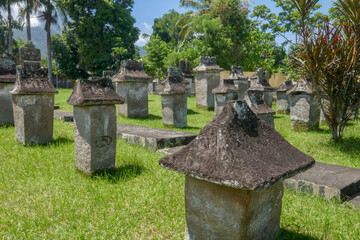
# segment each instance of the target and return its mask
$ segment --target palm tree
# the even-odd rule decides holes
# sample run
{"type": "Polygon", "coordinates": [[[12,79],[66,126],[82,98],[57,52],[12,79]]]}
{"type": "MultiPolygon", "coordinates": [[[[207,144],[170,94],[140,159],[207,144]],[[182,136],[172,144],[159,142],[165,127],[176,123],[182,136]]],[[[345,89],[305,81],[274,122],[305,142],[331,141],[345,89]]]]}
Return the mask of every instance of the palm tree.
{"type": "Polygon", "coordinates": [[[25,5],[17,4],[20,6],[19,13],[19,18],[20,22],[26,22],[27,36],[27,40],[30,41],[31,41],[31,27],[30,16],[33,11],[36,12],[38,11],[40,4],[40,0],[24,0],[21,2],[25,2],[25,5]]]}
{"type": "Polygon", "coordinates": [[[40,13],[39,18],[43,21],[45,22],[45,30],[47,34],[47,57],[48,71],[48,75],[51,82],[52,80],[52,67],[51,46],[51,26],[54,25],[59,27],[58,17],[59,15],[62,17],[63,23],[67,22],[66,13],[65,14],[65,9],[61,7],[60,2],[59,0],[40,0],[43,9],[40,13]]]}
{"type": "Polygon", "coordinates": [[[8,39],[9,37],[8,46],[8,53],[9,55],[13,55],[13,31],[12,29],[13,21],[12,21],[13,19],[11,11],[11,5],[18,1],[16,0],[0,0],[0,7],[5,8],[8,14],[8,24],[9,30],[8,39]]]}

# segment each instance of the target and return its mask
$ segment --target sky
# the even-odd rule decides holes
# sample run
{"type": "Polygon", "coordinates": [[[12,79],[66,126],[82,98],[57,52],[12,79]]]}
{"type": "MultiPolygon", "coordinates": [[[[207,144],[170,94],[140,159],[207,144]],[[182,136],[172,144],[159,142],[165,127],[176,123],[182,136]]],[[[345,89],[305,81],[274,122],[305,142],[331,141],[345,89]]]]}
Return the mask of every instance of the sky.
{"type": "MultiPolygon", "coordinates": [[[[179,7],[179,0],[136,0],[133,8],[132,15],[136,20],[135,26],[141,30],[141,34],[145,33],[150,34],[152,33],[152,26],[155,18],[159,18],[161,17],[170,10],[173,9],[181,13],[183,13],[193,9],[179,7]]],[[[270,0],[252,0],[250,4],[251,9],[257,5],[266,5],[275,13],[279,12],[279,9],[276,9],[274,2],[270,0]]],[[[320,10],[325,13],[326,13],[331,6],[333,1],[331,0],[321,0],[318,2],[324,6],[320,10]]],[[[143,39],[140,34],[140,37],[136,44],[142,46],[146,44],[146,39],[143,39]]],[[[285,41],[282,38],[277,38],[277,42],[285,41]]]]}

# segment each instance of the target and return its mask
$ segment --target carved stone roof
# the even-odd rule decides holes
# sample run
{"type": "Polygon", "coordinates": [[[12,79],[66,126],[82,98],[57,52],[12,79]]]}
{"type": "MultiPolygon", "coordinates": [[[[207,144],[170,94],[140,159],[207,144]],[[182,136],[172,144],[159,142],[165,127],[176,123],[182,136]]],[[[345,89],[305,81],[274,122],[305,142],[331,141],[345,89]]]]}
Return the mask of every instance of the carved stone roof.
{"type": "Polygon", "coordinates": [[[294,84],[294,81],[288,80],[286,81],[284,81],[277,89],[277,91],[282,92],[288,91],[289,90],[293,88],[294,86],[295,88],[295,85],[296,81],[294,84]]]}
{"type": "Polygon", "coordinates": [[[168,75],[165,81],[164,86],[162,90],[158,92],[161,95],[168,95],[181,94],[185,94],[187,91],[187,89],[184,82],[184,78],[182,72],[183,71],[179,68],[173,67],[175,68],[169,68],[168,71],[168,75]]]}
{"type": "Polygon", "coordinates": [[[201,56],[200,58],[200,62],[199,66],[194,69],[193,70],[193,71],[198,72],[220,72],[224,70],[218,66],[216,62],[216,58],[214,57],[207,57],[201,56]]]}
{"type": "Polygon", "coordinates": [[[13,94],[54,94],[58,92],[50,81],[47,74],[47,69],[41,68],[35,70],[23,68],[21,65],[16,67],[17,72],[17,76],[14,88],[10,93],[13,94]]]}
{"type": "Polygon", "coordinates": [[[190,61],[185,61],[181,60],[180,62],[179,60],[179,67],[182,71],[183,72],[183,76],[186,78],[194,78],[194,77],[191,72],[191,66],[190,61]]]}
{"type": "Polygon", "coordinates": [[[226,103],[221,113],[202,129],[197,138],[181,150],[160,160],[159,163],[162,167],[182,173],[203,180],[239,189],[250,190],[260,190],[267,189],[278,182],[290,177],[313,166],[315,162],[313,158],[305,154],[286,141],[277,131],[255,115],[244,101],[239,100],[237,101],[231,101],[226,103]]]}
{"type": "Polygon", "coordinates": [[[6,58],[4,58],[0,57],[0,82],[7,83],[11,83],[15,82],[16,78],[16,72],[15,63],[13,60],[6,58]]]}
{"type": "Polygon", "coordinates": [[[249,78],[250,80],[255,81],[255,83],[252,87],[251,86],[252,90],[263,91],[275,91],[276,89],[271,86],[269,82],[269,73],[261,68],[257,68],[256,72],[249,78]]]}
{"type": "Polygon", "coordinates": [[[296,85],[286,93],[290,95],[301,93],[303,93],[307,94],[312,95],[316,93],[314,88],[311,82],[304,79],[300,79],[296,85]]]}
{"type": "Polygon", "coordinates": [[[68,104],[73,105],[81,106],[92,105],[105,105],[120,104],[124,103],[124,99],[119,96],[115,91],[113,86],[111,80],[107,78],[103,78],[99,79],[88,80],[84,79],[80,79],[76,81],[73,92],[67,101],[68,104]]]}
{"type": "Polygon", "coordinates": [[[249,78],[244,75],[243,72],[243,67],[239,66],[232,66],[231,68],[231,72],[228,78],[228,79],[237,80],[248,80],[249,78]]]}
{"type": "Polygon", "coordinates": [[[222,93],[224,94],[234,92],[240,92],[240,91],[234,84],[234,80],[228,79],[222,79],[224,80],[220,80],[220,82],[219,86],[218,86],[212,90],[212,93],[222,93]]]}
{"type": "Polygon", "coordinates": [[[119,73],[113,76],[112,79],[113,82],[122,82],[126,81],[135,82],[147,82],[151,80],[152,78],[144,71],[142,62],[139,62],[131,60],[122,60],[121,65],[119,73]]]}

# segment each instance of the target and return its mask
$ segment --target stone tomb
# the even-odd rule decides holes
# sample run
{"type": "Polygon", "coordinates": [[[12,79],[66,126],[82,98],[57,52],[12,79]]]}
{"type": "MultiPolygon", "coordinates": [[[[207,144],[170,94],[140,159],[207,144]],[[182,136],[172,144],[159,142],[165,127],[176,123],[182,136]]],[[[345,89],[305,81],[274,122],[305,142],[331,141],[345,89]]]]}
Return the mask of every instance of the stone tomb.
{"type": "Polygon", "coordinates": [[[294,130],[301,130],[306,131],[311,130],[315,130],[319,128],[320,115],[320,111],[319,100],[310,82],[304,79],[300,79],[297,85],[286,93],[290,94],[291,102],[290,110],[291,128],[294,130]]]}
{"type": "Polygon", "coordinates": [[[216,57],[201,57],[199,66],[194,69],[196,73],[196,79],[195,83],[196,87],[196,103],[198,107],[207,109],[211,110],[214,109],[214,95],[211,91],[218,86],[220,82],[220,72],[224,70],[216,64],[216,57]]]}
{"type": "Polygon", "coordinates": [[[251,84],[248,77],[244,76],[243,71],[243,67],[239,66],[232,66],[231,68],[231,72],[228,78],[229,79],[234,81],[234,85],[240,90],[239,97],[238,99],[243,100],[245,99],[245,92],[250,88],[251,84]]]}
{"type": "Polygon", "coordinates": [[[225,80],[220,80],[220,85],[216,88],[211,91],[214,93],[215,103],[215,111],[214,109],[215,116],[219,114],[222,110],[222,109],[226,102],[233,100],[237,100],[239,96],[240,92],[240,90],[234,85],[234,81],[229,79],[223,79],[225,80]]]}
{"type": "Polygon", "coordinates": [[[125,103],[118,106],[118,112],[121,116],[134,118],[139,117],[148,117],[148,85],[151,80],[151,77],[145,73],[142,63],[131,60],[125,60],[121,62],[121,66],[120,70],[118,74],[113,76],[111,80],[115,83],[116,91],[121,97],[125,99],[125,103]]]}
{"type": "Polygon", "coordinates": [[[28,42],[24,47],[20,49],[20,54],[21,66],[17,66],[17,78],[14,88],[11,92],[12,96],[15,128],[16,136],[17,141],[25,145],[44,144],[52,140],[53,136],[54,101],[54,94],[58,92],[48,78],[48,74],[46,69],[40,67],[41,55],[39,49],[36,49],[32,42],[28,42]]]}
{"type": "Polygon", "coordinates": [[[289,80],[282,83],[277,90],[277,103],[276,101],[277,107],[277,112],[283,114],[289,114],[290,112],[290,97],[287,93],[291,88],[295,87],[296,82],[295,84],[293,81],[289,80]]]}
{"type": "Polygon", "coordinates": [[[257,68],[256,72],[249,78],[251,82],[251,87],[253,88],[257,88],[258,91],[262,92],[264,101],[266,105],[270,108],[272,108],[273,97],[273,93],[277,90],[271,86],[269,82],[269,72],[267,71],[263,71],[263,69],[261,68],[257,68]]]}
{"type": "Polygon", "coordinates": [[[15,62],[9,59],[4,57],[0,57],[0,113],[0,125],[14,125],[13,106],[12,100],[12,96],[9,92],[13,89],[16,78],[16,73],[15,62]]]}
{"type": "Polygon", "coordinates": [[[222,112],[203,128],[198,137],[182,149],[171,155],[162,158],[159,162],[162,167],[185,174],[185,212],[186,226],[185,239],[199,240],[204,239],[211,240],[220,239],[224,240],[275,239],[278,235],[282,205],[283,187],[283,180],[309,168],[315,163],[314,159],[298,150],[285,140],[276,130],[258,119],[243,100],[227,102],[222,112]]]}
{"type": "Polygon", "coordinates": [[[251,87],[251,88],[247,90],[246,94],[245,99],[247,103],[255,114],[261,118],[268,124],[274,127],[274,119],[275,111],[273,110],[265,104],[263,97],[263,93],[262,88],[259,89],[255,87],[251,87]]]}
{"type": "Polygon", "coordinates": [[[168,68],[168,76],[165,81],[164,87],[159,93],[161,96],[162,111],[163,121],[164,125],[182,128],[187,126],[187,89],[183,81],[184,80],[182,70],[179,68],[168,68]]]}
{"type": "Polygon", "coordinates": [[[117,95],[112,85],[111,80],[107,78],[102,79],[86,80],[85,79],[77,80],[73,92],[67,101],[69,105],[74,105],[75,135],[75,154],[76,166],[78,170],[89,175],[101,170],[113,168],[115,166],[116,152],[116,109],[115,104],[122,104],[124,99],[117,95]]]}
{"type": "Polygon", "coordinates": [[[188,90],[187,93],[187,97],[189,97],[193,94],[195,94],[195,88],[194,77],[191,72],[191,65],[189,61],[179,61],[179,67],[182,71],[183,72],[184,82],[188,90]]]}

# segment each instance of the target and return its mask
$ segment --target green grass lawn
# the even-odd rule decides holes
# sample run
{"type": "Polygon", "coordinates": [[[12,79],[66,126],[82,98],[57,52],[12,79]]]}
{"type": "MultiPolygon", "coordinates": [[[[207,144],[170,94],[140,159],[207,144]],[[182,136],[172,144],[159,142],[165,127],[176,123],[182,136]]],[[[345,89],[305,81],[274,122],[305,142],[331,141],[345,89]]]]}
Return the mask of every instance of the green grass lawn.
{"type": "MultiPolygon", "coordinates": [[[[160,167],[157,161],[162,157],[151,151],[122,141],[117,142],[116,169],[95,177],[88,177],[76,171],[74,152],[74,129],[70,124],[55,120],[54,133],[54,141],[45,146],[25,147],[15,141],[15,131],[13,127],[0,127],[0,239],[183,239],[185,227],[184,202],[184,176],[160,167]]],[[[285,189],[279,239],[360,239],[360,211],[347,204],[342,204],[285,189]]],[[[359,123],[355,120],[345,134],[345,140],[340,144],[335,144],[329,140],[331,136],[323,125],[319,132],[295,133],[289,130],[289,116],[280,115],[274,120],[278,130],[287,140],[319,161],[355,167],[360,167],[358,153],[359,123]]],[[[150,119],[137,120],[119,118],[119,122],[162,128],[160,97],[150,95],[150,119]]],[[[188,103],[191,110],[188,120],[190,127],[185,131],[198,132],[212,117],[214,113],[196,109],[194,105],[195,99],[191,98],[188,103]]],[[[72,110],[64,103],[71,91],[61,90],[55,102],[62,110],[72,110]]]]}

